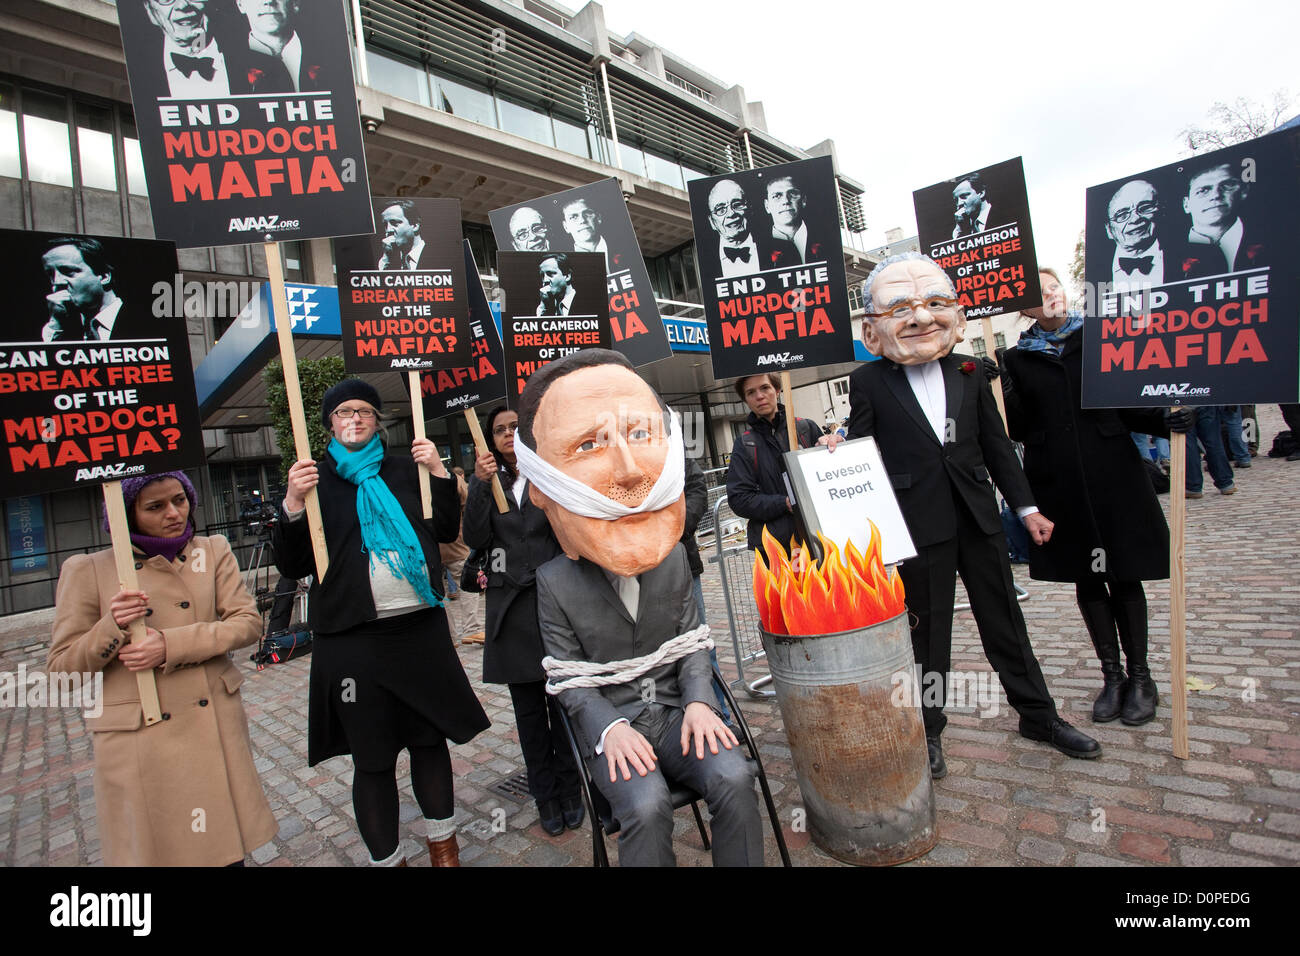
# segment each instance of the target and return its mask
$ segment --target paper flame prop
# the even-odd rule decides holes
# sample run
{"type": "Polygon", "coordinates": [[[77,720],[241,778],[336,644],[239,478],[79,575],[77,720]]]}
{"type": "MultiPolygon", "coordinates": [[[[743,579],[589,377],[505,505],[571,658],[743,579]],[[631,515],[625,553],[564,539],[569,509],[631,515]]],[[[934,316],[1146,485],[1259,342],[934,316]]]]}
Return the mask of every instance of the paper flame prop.
{"type": "Polygon", "coordinates": [[[824,557],[818,566],[804,559],[792,566],[783,546],[764,529],[762,543],[769,562],[765,564],[756,550],[753,568],[753,586],[763,628],[773,634],[796,636],[833,633],[867,627],[896,616],[904,611],[904,587],[896,569],[885,570],[882,559],[881,538],[877,527],[871,522],[871,538],[865,556],[849,541],[844,553],[818,533],[824,557]]]}

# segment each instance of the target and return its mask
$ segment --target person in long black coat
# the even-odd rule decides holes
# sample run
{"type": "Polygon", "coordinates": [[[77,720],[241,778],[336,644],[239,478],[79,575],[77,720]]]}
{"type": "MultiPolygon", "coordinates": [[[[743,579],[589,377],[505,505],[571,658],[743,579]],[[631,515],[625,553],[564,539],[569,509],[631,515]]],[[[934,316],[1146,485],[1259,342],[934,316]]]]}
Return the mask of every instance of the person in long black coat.
{"type": "Polygon", "coordinates": [[[1003,386],[1010,437],[1025,444],[1024,469],[1038,506],[1057,523],[1051,537],[1044,545],[1030,544],[1030,574],[1033,579],[1075,583],[1078,603],[1102,667],[1104,687],[1094,706],[1093,720],[1104,723],[1119,717],[1125,724],[1138,725],[1152,720],[1159,697],[1147,663],[1147,604],[1141,581],[1167,579],[1169,571],[1169,534],[1166,520],[1129,432],[1168,436],[1171,426],[1185,430],[1187,412],[1170,416],[1162,409],[1083,409],[1081,403],[1083,314],[1068,311],[1064,289],[1053,270],[1040,270],[1045,307],[1024,312],[1036,322],[1004,356],[1003,386]],[[1118,655],[1122,644],[1127,664],[1127,680],[1118,655]]]}
{"type": "Polygon", "coordinates": [[[485,429],[492,451],[477,458],[463,515],[463,539],[472,549],[490,548],[487,571],[483,681],[508,684],[532,797],[536,800],[543,830],[554,836],[581,825],[584,815],[578,770],[563,734],[556,698],[545,693],[545,674],[540,663],[544,654],[537,615],[536,569],[562,552],[544,512],[530,502],[526,481],[518,475],[513,448],[517,413],[502,406],[490,412],[485,429]],[[500,514],[492,496],[491,479],[494,474],[500,479],[510,509],[500,514]]]}

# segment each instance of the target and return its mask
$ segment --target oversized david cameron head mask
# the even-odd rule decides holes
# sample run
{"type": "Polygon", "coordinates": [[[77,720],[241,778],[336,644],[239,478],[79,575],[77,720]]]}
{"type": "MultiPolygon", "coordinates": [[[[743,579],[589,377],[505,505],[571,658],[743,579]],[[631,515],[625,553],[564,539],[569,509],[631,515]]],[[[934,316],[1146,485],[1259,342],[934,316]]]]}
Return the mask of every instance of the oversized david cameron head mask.
{"type": "Polygon", "coordinates": [[[530,501],[543,509],[565,554],[572,559],[583,557],[619,576],[637,575],[660,565],[682,535],[685,520],[684,457],[680,423],[619,352],[589,348],[549,364],[534,372],[521,395],[515,449],[520,472],[530,483],[530,501]]]}
{"type": "Polygon", "coordinates": [[[966,322],[964,310],[957,304],[956,295],[950,280],[940,267],[929,258],[915,251],[884,259],[873,271],[864,284],[864,300],[868,315],[863,321],[863,342],[872,354],[885,357],[901,365],[921,365],[946,355],[963,339],[966,322]]]}

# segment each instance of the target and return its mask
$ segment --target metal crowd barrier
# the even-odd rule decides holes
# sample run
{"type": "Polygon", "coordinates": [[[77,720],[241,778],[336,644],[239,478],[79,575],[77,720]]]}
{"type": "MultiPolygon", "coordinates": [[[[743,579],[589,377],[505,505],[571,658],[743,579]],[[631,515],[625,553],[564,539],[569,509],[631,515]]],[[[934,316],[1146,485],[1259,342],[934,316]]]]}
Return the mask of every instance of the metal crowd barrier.
{"type": "Polygon", "coordinates": [[[765,657],[760,635],[761,623],[752,590],[753,554],[746,546],[746,521],[733,513],[727,504],[727,499],[724,494],[715,503],[711,512],[715,554],[708,560],[719,565],[738,674],[738,681],[752,698],[774,697],[774,691],[761,689],[772,682],[771,674],[766,674],[752,680],[746,680],[745,667],[765,657]]]}

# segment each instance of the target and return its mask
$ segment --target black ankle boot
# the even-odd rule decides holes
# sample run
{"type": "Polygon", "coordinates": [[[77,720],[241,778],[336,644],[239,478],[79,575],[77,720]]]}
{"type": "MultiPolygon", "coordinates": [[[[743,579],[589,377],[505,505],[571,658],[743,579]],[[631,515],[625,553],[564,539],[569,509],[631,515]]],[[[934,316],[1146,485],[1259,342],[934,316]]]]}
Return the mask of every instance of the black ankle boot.
{"type": "Polygon", "coordinates": [[[1129,660],[1129,677],[1124,686],[1120,717],[1123,724],[1130,726],[1137,726],[1147,723],[1154,718],[1158,701],[1158,692],[1145,661],[1139,664],[1129,660]]]}
{"type": "Polygon", "coordinates": [[[1093,706],[1092,720],[1097,723],[1110,722],[1121,716],[1122,693],[1126,683],[1123,669],[1117,659],[1101,661],[1104,685],[1093,706]]]}

